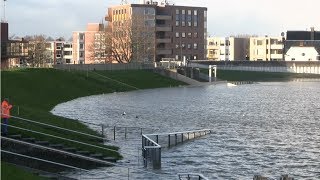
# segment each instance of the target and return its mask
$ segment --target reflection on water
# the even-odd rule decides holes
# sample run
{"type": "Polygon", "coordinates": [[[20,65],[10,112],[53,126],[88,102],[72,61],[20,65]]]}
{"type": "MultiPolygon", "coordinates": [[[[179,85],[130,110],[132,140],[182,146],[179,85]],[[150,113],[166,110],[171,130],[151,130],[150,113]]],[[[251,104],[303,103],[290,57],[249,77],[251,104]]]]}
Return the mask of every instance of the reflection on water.
{"type": "MultiPolygon", "coordinates": [[[[272,177],[278,177],[282,174],[287,174],[298,179],[320,179],[320,82],[281,82],[263,83],[230,87],[223,85],[215,85],[199,87],[166,88],[100,95],[81,98],[68,102],[60,104],[53,109],[54,114],[93,123],[102,123],[112,126],[123,126],[150,127],[159,132],[170,132],[206,128],[212,129],[215,133],[170,149],[162,150],[162,169],[158,171],[146,170],[160,175],[152,175],[145,173],[138,173],[130,172],[130,176],[134,179],[177,179],[176,174],[186,172],[201,173],[211,179],[251,179],[256,174],[272,177]],[[126,115],[121,114],[126,111],[126,115]]],[[[143,170],[141,162],[138,166],[137,158],[138,150],[141,145],[141,137],[137,136],[134,140],[127,140],[112,142],[112,144],[120,146],[122,152],[127,154],[121,164],[143,170]]],[[[106,168],[100,171],[110,171],[106,168]]]]}

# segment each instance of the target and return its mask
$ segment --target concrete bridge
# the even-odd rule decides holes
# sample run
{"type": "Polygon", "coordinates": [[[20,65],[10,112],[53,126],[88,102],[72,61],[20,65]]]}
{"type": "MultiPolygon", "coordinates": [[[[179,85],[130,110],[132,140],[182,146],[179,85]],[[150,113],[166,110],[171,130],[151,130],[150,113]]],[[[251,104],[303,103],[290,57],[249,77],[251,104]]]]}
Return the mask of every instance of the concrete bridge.
{"type": "Polygon", "coordinates": [[[274,72],[286,72],[293,73],[316,74],[320,74],[320,61],[289,61],[291,62],[285,61],[217,61],[199,60],[195,60],[193,61],[189,61],[188,66],[189,67],[193,67],[206,68],[210,67],[207,65],[216,65],[218,69],[223,70],[229,70],[250,71],[274,72]]]}

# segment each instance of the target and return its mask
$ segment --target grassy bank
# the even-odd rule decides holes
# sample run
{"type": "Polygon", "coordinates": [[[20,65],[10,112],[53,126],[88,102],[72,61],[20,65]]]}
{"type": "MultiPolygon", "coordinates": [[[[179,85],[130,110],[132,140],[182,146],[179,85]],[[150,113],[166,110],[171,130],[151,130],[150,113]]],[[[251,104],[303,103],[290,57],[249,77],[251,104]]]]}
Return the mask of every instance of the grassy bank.
{"type": "Polygon", "coordinates": [[[47,178],[40,177],[28,171],[11,164],[4,162],[3,161],[1,167],[5,167],[5,169],[0,169],[2,170],[1,175],[1,179],[6,180],[42,180],[46,180],[47,178]]]}
{"type": "MultiPolygon", "coordinates": [[[[264,72],[244,71],[222,70],[218,70],[217,73],[217,78],[221,80],[234,81],[286,81],[298,78],[320,78],[320,75],[312,74],[308,74],[288,73],[268,72],[264,72]]],[[[202,72],[207,74],[209,70],[204,70],[203,72],[201,69],[202,72]]]]}
{"type": "MultiPolygon", "coordinates": [[[[58,126],[99,136],[98,133],[90,129],[85,125],[77,121],[52,115],[49,111],[57,104],[71,100],[80,97],[98,94],[134,90],[137,88],[141,89],[184,85],[183,83],[164,77],[149,71],[138,70],[122,71],[101,71],[94,72],[66,71],[51,69],[23,69],[12,71],[1,71],[1,97],[8,97],[13,105],[12,115],[17,116],[36,121],[58,126]],[[18,108],[19,106],[19,115],[17,114],[18,108]]],[[[51,128],[38,126],[17,119],[11,118],[9,124],[29,129],[40,131],[45,133],[85,142],[100,146],[116,149],[118,147],[107,146],[101,145],[98,139],[88,137],[56,130],[51,128]]],[[[68,142],[63,142],[63,144],[77,147],[81,149],[105,154],[107,156],[112,156],[117,158],[121,158],[120,154],[114,152],[101,150],[80,145],[68,142]]],[[[27,136],[32,136],[44,140],[48,140],[51,142],[57,142],[61,143],[61,141],[56,139],[30,133],[30,132],[19,131],[18,133],[27,136]]],[[[9,133],[16,133],[17,129],[9,129],[9,133]]],[[[7,172],[2,167],[3,172],[7,172]]]]}

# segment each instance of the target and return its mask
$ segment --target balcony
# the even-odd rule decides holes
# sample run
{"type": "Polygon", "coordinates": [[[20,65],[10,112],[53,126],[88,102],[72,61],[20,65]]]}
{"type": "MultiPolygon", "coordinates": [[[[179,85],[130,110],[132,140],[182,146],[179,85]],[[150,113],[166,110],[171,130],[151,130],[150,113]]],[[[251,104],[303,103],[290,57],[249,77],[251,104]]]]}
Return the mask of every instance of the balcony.
{"type": "Polygon", "coordinates": [[[270,48],[273,49],[283,49],[283,44],[271,44],[270,48]]]}
{"type": "Polygon", "coordinates": [[[156,42],[159,43],[171,43],[171,38],[163,38],[159,39],[156,39],[156,42]]]}
{"type": "Polygon", "coordinates": [[[172,31],[172,27],[167,25],[156,25],[156,31],[160,31],[171,32],[172,31]]]}
{"type": "Polygon", "coordinates": [[[109,16],[105,16],[105,21],[107,21],[111,22],[112,20],[113,19],[109,16]]]}
{"type": "Polygon", "coordinates": [[[159,55],[171,55],[172,54],[172,50],[170,49],[161,49],[163,48],[159,49],[159,47],[156,51],[156,54],[159,55]]]}
{"type": "Polygon", "coordinates": [[[172,20],[172,17],[168,15],[156,15],[156,19],[159,20],[172,20]]]}

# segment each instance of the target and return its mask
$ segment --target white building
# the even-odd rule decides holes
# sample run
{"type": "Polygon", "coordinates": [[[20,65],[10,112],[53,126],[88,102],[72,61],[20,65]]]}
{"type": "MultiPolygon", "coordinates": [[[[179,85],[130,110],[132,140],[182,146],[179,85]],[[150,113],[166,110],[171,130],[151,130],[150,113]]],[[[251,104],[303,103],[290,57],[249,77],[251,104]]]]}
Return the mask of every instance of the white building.
{"type": "Polygon", "coordinates": [[[251,37],[250,40],[250,60],[255,61],[278,61],[283,60],[283,52],[284,46],[282,41],[282,37],[251,37]]]}
{"type": "Polygon", "coordinates": [[[53,62],[50,63],[54,64],[74,64],[74,62],[72,56],[73,52],[72,47],[72,43],[70,42],[62,41],[56,40],[58,41],[51,41],[47,43],[46,48],[49,51],[51,58],[53,62]]]}
{"type": "Polygon", "coordinates": [[[286,52],[285,59],[287,61],[316,61],[320,60],[320,55],[315,48],[316,47],[290,47],[290,49],[286,52]]]}
{"type": "Polygon", "coordinates": [[[207,58],[210,60],[223,61],[246,60],[249,54],[248,55],[249,47],[249,38],[228,37],[209,37],[207,40],[207,47],[208,51],[207,54],[207,58]]]}

